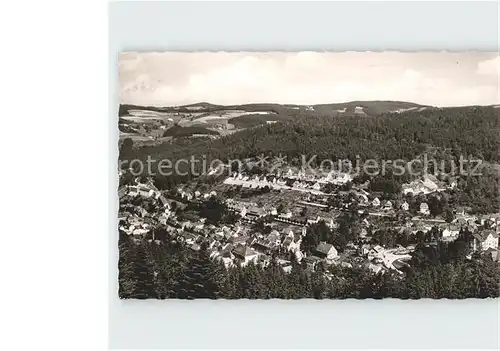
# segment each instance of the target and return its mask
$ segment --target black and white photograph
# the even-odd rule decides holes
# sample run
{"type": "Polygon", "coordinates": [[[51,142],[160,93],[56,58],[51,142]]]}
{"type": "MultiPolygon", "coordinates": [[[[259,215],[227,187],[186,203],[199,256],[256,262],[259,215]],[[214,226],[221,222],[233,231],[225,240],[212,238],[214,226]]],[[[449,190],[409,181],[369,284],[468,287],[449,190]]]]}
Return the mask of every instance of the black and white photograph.
{"type": "Polygon", "coordinates": [[[500,100],[498,86],[500,58],[496,52],[332,52],[322,51],[276,52],[129,52],[119,54],[118,175],[118,295],[120,299],[422,299],[498,298],[500,290],[499,236],[500,232],[500,100]]]}

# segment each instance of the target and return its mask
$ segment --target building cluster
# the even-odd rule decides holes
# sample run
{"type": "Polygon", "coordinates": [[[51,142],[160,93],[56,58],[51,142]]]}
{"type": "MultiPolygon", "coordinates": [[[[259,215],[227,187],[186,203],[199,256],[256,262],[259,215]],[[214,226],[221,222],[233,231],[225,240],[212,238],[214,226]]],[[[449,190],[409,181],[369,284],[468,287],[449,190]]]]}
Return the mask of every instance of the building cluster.
{"type": "Polygon", "coordinates": [[[240,185],[245,188],[250,188],[257,189],[267,187],[277,190],[286,189],[307,192],[314,194],[323,194],[322,188],[327,184],[342,185],[352,181],[352,176],[347,173],[331,172],[326,175],[320,176],[313,174],[307,174],[302,171],[294,171],[290,168],[288,171],[275,174],[271,174],[266,176],[252,175],[247,175],[236,171],[232,176],[227,178],[223,183],[230,185],[240,185]]]}
{"type": "Polygon", "coordinates": [[[409,183],[402,185],[402,191],[403,195],[411,194],[414,195],[418,195],[420,194],[425,195],[430,194],[436,192],[440,192],[444,191],[448,189],[452,189],[456,188],[456,181],[452,180],[450,182],[448,185],[446,185],[439,181],[436,176],[430,174],[426,174],[422,179],[417,179],[409,183]]]}
{"type": "MultiPolygon", "coordinates": [[[[438,238],[432,237],[428,243],[439,241],[455,241],[465,230],[472,238],[470,250],[490,253],[494,260],[500,260],[498,253],[500,226],[500,213],[477,216],[469,215],[465,209],[456,208],[451,221],[431,217],[428,202],[421,202],[416,212],[411,213],[408,201],[383,200],[360,187],[354,187],[331,194],[323,194],[320,190],[325,182],[332,182],[331,178],[312,179],[308,176],[288,172],[279,176],[251,176],[237,173],[225,180],[224,185],[243,185],[247,182],[261,186],[289,187],[276,189],[285,198],[296,189],[309,190],[296,205],[310,210],[300,213],[271,202],[263,205],[255,201],[222,196],[215,189],[203,192],[177,188],[174,200],[171,193],[158,190],[151,180],[143,182],[136,178],[135,184],[121,187],[118,192],[121,200],[128,199],[120,202],[119,229],[126,234],[160,243],[164,238],[155,237],[155,228],[162,226],[166,232],[168,240],[176,240],[195,252],[205,246],[213,259],[223,263],[227,267],[252,263],[266,267],[274,258],[286,273],[290,271],[293,259],[313,271],[320,265],[363,266],[375,272],[390,270],[400,271],[411,258],[415,245],[387,247],[374,243],[371,239],[376,231],[386,229],[376,222],[382,217],[403,218],[392,223],[391,228],[410,237],[438,232],[438,238]],[[352,211],[351,204],[355,204],[361,217],[358,242],[349,242],[341,254],[331,243],[322,242],[306,253],[303,245],[308,227],[322,221],[334,232],[338,227],[337,218],[342,211],[352,211]],[[191,220],[182,219],[180,208],[173,209],[172,202],[177,201],[186,205],[193,202],[200,202],[216,196],[221,198],[227,209],[237,215],[238,220],[232,224],[208,224],[206,218],[197,217],[191,220]],[[333,195],[348,199],[334,210],[327,203],[333,195]],[[255,224],[261,220],[266,224],[258,230],[255,224]]],[[[403,193],[424,194],[429,190],[437,193],[442,189],[430,177],[403,187],[403,193]]]]}

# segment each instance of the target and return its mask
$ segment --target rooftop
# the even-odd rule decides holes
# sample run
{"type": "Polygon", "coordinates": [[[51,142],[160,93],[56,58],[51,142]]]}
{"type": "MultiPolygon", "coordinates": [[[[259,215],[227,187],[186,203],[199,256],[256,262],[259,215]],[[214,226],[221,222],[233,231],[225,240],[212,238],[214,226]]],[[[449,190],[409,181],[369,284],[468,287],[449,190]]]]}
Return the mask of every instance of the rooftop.
{"type": "Polygon", "coordinates": [[[239,245],[233,249],[233,254],[234,254],[243,258],[246,257],[258,254],[254,250],[244,245],[239,245]]]}

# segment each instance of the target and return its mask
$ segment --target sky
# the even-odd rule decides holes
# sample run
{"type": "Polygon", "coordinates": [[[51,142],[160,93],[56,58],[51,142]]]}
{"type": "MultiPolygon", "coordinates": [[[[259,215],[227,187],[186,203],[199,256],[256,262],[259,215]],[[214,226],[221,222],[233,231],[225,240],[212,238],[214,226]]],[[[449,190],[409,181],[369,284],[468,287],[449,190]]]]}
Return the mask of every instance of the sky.
{"type": "Polygon", "coordinates": [[[148,106],[173,106],[204,102],[223,105],[266,102],[310,105],[314,104],[369,100],[397,100],[435,106],[491,105],[500,103],[499,79],[500,71],[500,58],[498,53],[470,52],[459,53],[439,52],[428,53],[372,52],[264,52],[196,52],[192,53],[172,52],[124,52],[119,55],[120,103],[148,106]]]}

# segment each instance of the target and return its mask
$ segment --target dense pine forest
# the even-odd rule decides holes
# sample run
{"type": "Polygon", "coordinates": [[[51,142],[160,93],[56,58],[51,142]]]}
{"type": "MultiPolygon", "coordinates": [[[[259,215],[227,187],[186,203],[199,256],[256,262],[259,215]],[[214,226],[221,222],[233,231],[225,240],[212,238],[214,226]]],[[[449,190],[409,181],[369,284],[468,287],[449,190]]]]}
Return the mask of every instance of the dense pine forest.
{"type": "Polygon", "coordinates": [[[193,141],[188,143],[170,144],[142,148],[138,150],[127,149],[120,155],[121,159],[150,156],[157,159],[167,158],[174,159],[194,155],[205,155],[223,160],[250,157],[263,153],[283,153],[291,157],[303,155],[318,155],[318,161],[324,158],[336,160],[347,158],[354,160],[358,156],[364,159],[411,159],[417,157],[430,148],[437,148],[443,155],[448,152],[452,156],[476,157],[489,162],[499,161],[500,141],[498,137],[500,130],[500,109],[492,107],[461,107],[457,108],[431,108],[417,112],[389,113],[376,117],[316,117],[298,116],[293,120],[248,129],[220,139],[211,141],[193,141]]]}
{"type": "Polygon", "coordinates": [[[400,298],[407,299],[430,298],[445,298],[452,299],[498,297],[499,293],[500,271],[497,264],[486,255],[467,260],[456,247],[460,246],[460,241],[451,249],[446,243],[436,247],[418,247],[408,269],[403,275],[395,273],[375,274],[369,270],[361,267],[350,268],[337,266],[319,269],[311,274],[305,267],[295,262],[290,273],[286,274],[274,260],[265,268],[251,264],[245,267],[234,267],[227,270],[222,264],[211,260],[206,250],[192,251],[177,243],[166,241],[160,245],[146,241],[135,242],[128,236],[121,233],[119,245],[120,252],[119,269],[119,298],[157,298],[162,299],[173,298],[188,299],[203,298],[214,299],[218,298],[229,299],[245,298],[250,299],[265,299],[276,298],[287,299],[310,298],[320,299],[333,298],[341,299],[350,298],[400,298]],[[325,279],[324,272],[330,272],[330,279],[325,279]]]}

